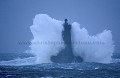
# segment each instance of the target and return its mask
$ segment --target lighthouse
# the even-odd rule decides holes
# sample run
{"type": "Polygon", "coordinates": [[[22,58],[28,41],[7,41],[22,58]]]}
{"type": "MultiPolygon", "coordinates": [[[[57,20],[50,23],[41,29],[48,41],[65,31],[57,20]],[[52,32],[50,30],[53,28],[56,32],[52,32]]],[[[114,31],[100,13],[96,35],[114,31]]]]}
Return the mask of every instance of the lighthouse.
{"type": "MultiPolygon", "coordinates": [[[[64,20],[64,21],[63,28],[64,26],[64,30],[62,32],[62,36],[65,46],[65,48],[59,52],[57,56],[52,56],[51,58],[52,62],[59,63],[71,63],[75,61],[76,60],[77,61],[78,59],[78,63],[80,59],[81,60],[81,57],[79,60],[78,57],[74,56],[72,48],[71,37],[71,25],[69,24],[67,19],[64,20]]],[[[81,62],[82,61],[80,61],[80,62],[81,62]]]]}

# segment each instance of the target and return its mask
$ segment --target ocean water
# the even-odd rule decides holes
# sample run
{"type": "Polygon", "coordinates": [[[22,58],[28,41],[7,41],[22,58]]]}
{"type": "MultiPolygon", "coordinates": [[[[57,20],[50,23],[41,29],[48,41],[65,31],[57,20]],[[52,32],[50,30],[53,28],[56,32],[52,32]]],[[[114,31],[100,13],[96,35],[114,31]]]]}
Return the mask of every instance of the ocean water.
{"type": "MultiPolygon", "coordinates": [[[[0,55],[0,60],[1,58],[0,65],[0,78],[120,78],[120,64],[118,60],[117,63],[114,59],[115,62],[106,64],[100,63],[90,62],[74,63],[50,63],[36,64],[24,65],[20,65],[19,62],[16,63],[12,61],[8,61],[8,60],[11,60],[19,57],[20,58],[24,59],[25,58],[31,57],[31,55],[28,55],[23,53],[19,54],[21,53],[16,54],[18,53],[14,53],[10,54],[12,53],[6,54],[7,53],[2,53],[2,55],[0,55]],[[11,63],[15,63],[16,64],[11,64],[11,63]],[[8,62],[4,62],[2,61],[6,61],[8,62]],[[24,57],[23,56],[24,54],[24,57]]],[[[118,56],[119,58],[118,54],[114,54],[113,58],[119,59],[118,56]]]]}

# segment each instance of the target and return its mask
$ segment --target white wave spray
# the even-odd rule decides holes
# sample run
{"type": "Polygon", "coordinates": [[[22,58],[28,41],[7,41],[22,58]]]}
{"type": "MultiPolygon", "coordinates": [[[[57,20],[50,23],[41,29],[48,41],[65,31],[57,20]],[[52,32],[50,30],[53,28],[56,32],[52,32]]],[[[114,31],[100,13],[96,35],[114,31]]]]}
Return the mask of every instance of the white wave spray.
{"type": "MultiPolygon", "coordinates": [[[[93,62],[106,63],[110,63],[112,54],[114,50],[114,47],[112,39],[112,35],[110,30],[105,30],[101,33],[98,34],[94,36],[90,36],[85,28],[80,28],[80,25],[77,23],[73,23],[72,26],[72,41],[77,42],[77,41],[84,42],[100,42],[102,43],[88,44],[73,44],[74,54],[77,56],[81,56],[83,58],[84,62],[93,62]]],[[[63,41],[62,39],[62,35],[63,25],[62,27],[63,22],[53,19],[47,15],[45,14],[37,14],[35,18],[32,26],[31,27],[31,31],[33,35],[34,39],[33,38],[32,43],[35,41],[63,41]]],[[[38,64],[39,63],[47,63],[51,62],[50,58],[52,55],[56,55],[62,48],[63,50],[64,45],[58,45],[58,44],[54,46],[55,45],[36,45],[32,44],[31,47],[30,45],[32,53],[36,55],[38,64]]]]}

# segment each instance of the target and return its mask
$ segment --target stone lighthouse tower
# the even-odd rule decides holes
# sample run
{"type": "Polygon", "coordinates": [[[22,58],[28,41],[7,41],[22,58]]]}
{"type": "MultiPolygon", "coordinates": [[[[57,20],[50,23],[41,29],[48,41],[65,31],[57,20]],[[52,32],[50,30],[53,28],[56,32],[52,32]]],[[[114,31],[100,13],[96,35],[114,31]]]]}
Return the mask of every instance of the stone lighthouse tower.
{"type": "Polygon", "coordinates": [[[71,26],[72,25],[68,24],[68,20],[66,18],[64,21],[63,28],[64,26],[64,30],[62,32],[62,36],[64,41],[65,47],[64,49],[59,52],[57,56],[52,56],[51,58],[52,62],[59,63],[71,63],[75,61],[80,62],[81,62],[81,58],[79,57],[74,56],[72,48],[71,37],[71,26]]]}
{"type": "Polygon", "coordinates": [[[64,31],[62,31],[62,36],[65,44],[65,48],[60,52],[59,53],[57,56],[52,56],[51,60],[54,62],[59,63],[71,63],[72,62],[74,58],[72,50],[71,41],[71,26],[72,25],[68,24],[68,20],[67,19],[63,20],[65,21],[63,25],[64,29],[64,31]]]}

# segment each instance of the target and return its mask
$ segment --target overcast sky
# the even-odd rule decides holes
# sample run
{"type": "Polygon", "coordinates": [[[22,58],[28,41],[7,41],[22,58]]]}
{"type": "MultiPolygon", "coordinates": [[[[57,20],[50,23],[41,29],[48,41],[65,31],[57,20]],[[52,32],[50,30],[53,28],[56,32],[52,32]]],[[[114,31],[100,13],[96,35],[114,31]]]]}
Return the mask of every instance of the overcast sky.
{"type": "Polygon", "coordinates": [[[80,23],[81,27],[85,27],[88,31],[90,35],[95,35],[101,32],[105,29],[108,29],[112,31],[113,37],[114,42],[116,46],[115,47],[115,52],[119,52],[120,50],[120,27],[120,0],[0,0],[0,53],[3,52],[22,52],[26,50],[27,50],[29,45],[18,45],[17,43],[21,41],[29,41],[33,38],[29,27],[32,25],[33,19],[35,15],[40,13],[43,14],[47,14],[52,17],[58,20],[63,20],[67,17],[70,23],[75,22],[76,22],[80,23]]]}

